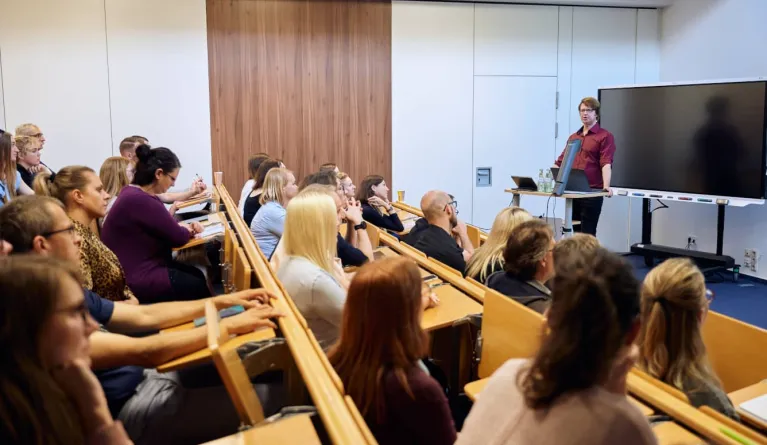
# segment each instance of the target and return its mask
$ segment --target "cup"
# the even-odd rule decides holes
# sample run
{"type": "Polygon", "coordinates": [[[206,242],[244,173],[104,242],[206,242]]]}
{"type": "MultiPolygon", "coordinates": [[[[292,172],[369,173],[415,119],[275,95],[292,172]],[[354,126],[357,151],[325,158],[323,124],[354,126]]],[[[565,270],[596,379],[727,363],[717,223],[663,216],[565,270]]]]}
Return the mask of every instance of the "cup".
{"type": "Polygon", "coordinates": [[[403,190],[398,190],[397,193],[397,201],[400,202],[404,202],[405,200],[405,191],[403,190]]]}
{"type": "Polygon", "coordinates": [[[214,172],[214,185],[218,186],[221,185],[222,185],[223,176],[223,172],[214,172]]]}

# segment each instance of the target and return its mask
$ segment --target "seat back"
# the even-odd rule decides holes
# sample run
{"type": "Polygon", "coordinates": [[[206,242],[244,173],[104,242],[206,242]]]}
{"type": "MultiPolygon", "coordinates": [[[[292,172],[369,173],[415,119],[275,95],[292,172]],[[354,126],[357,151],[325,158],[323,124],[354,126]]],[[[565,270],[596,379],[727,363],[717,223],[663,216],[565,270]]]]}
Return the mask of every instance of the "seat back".
{"type": "Polygon", "coordinates": [[[709,311],[702,327],[704,341],[712,366],[720,379],[725,391],[729,393],[757,383],[767,377],[767,330],[762,329],[713,311],[709,311]]]}
{"type": "Polygon", "coordinates": [[[206,318],[208,347],[211,353],[214,364],[231,399],[243,425],[253,426],[260,422],[264,419],[263,408],[233,342],[228,342],[229,336],[227,331],[220,321],[218,312],[212,300],[208,300],[205,305],[205,314],[206,318]]]}

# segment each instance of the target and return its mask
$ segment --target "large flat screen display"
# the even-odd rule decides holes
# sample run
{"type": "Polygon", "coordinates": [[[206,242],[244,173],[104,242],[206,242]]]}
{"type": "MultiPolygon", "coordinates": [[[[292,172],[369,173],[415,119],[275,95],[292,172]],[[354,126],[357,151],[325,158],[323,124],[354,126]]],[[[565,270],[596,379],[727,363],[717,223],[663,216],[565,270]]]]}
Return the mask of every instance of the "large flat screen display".
{"type": "Polygon", "coordinates": [[[616,187],[744,198],[763,199],[765,195],[765,174],[767,142],[767,81],[762,81],[637,87],[601,89],[599,93],[601,105],[601,126],[614,134],[616,146],[613,167],[612,186],[616,187]]]}

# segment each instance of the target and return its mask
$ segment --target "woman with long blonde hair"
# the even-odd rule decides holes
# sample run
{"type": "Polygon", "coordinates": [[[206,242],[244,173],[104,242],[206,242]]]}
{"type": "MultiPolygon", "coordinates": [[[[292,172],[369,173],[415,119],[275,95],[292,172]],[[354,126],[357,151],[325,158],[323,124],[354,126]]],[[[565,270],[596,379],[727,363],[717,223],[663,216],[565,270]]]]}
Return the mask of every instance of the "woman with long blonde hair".
{"type": "Polygon", "coordinates": [[[418,268],[412,260],[402,257],[376,261],[362,267],[356,274],[350,286],[343,315],[340,339],[329,352],[328,357],[344,385],[345,391],[355,403],[366,421],[377,441],[380,445],[411,443],[430,445],[451,444],[455,442],[456,434],[448,401],[440,385],[429,374],[421,359],[428,353],[428,337],[420,326],[424,310],[429,304],[428,294],[422,291],[423,285],[418,268]]]}
{"type": "Polygon", "coordinates": [[[119,421],[114,422],[104,392],[91,368],[89,336],[99,327],[89,314],[77,273],[71,266],[44,256],[15,255],[0,260],[0,350],[0,416],[0,443],[40,445],[98,444],[111,445],[132,443],[119,421]]]}
{"type": "Polygon", "coordinates": [[[105,221],[120,192],[124,187],[129,185],[132,181],[135,170],[135,164],[130,160],[121,156],[114,156],[106,159],[102,165],[99,172],[99,176],[105,190],[110,196],[104,217],[100,219],[100,226],[105,221]]]}
{"type": "Polygon", "coordinates": [[[281,259],[277,274],[279,279],[314,333],[319,343],[324,348],[335,342],[340,331],[342,310],[346,297],[346,290],[335,277],[336,236],[338,228],[337,210],[333,198],[323,190],[312,189],[298,194],[287,206],[282,242],[286,257],[281,259]]]}
{"type": "Polygon", "coordinates": [[[0,207],[18,195],[29,195],[34,193],[28,185],[23,182],[21,175],[16,166],[16,162],[18,151],[13,137],[10,133],[0,130],[0,207]]]}
{"type": "Polygon", "coordinates": [[[496,216],[486,242],[475,251],[467,265],[466,276],[472,278],[481,283],[485,283],[488,277],[495,272],[502,270],[504,265],[503,252],[511,233],[513,229],[523,222],[533,219],[532,215],[525,210],[519,207],[508,207],[499,212],[496,216]]]}
{"type": "Polygon", "coordinates": [[[732,418],[738,419],[736,411],[727,396],[709,362],[701,331],[713,294],[706,289],[704,276],[691,260],[683,257],[667,260],[649,272],[643,283],[641,306],[642,328],[638,342],[641,352],[638,364],[640,368],[652,376],[684,392],[695,407],[708,406],[732,418]]]}

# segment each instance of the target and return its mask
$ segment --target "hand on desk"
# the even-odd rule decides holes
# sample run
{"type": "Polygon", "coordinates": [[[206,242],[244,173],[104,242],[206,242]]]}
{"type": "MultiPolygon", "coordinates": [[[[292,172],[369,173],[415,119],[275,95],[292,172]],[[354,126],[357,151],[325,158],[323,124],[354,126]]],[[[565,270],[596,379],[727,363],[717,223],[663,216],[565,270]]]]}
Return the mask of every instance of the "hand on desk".
{"type": "Polygon", "coordinates": [[[185,228],[193,235],[195,235],[203,232],[204,228],[203,227],[200,223],[195,221],[190,224],[182,223],[180,223],[181,226],[185,228]]]}
{"type": "Polygon", "coordinates": [[[277,325],[269,318],[277,318],[285,316],[279,311],[271,306],[263,305],[258,307],[253,307],[244,312],[222,320],[221,324],[226,327],[229,333],[239,335],[246,334],[265,327],[276,329],[277,325]]]}
{"type": "Polygon", "coordinates": [[[439,305],[440,301],[438,297],[434,291],[428,286],[424,283],[422,287],[422,305],[424,310],[435,307],[439,305]]]}
{"type": "Polygon", "coordinates": [[[609,198],[613,196],[613,192],[611,188],[609,187],[607,187],[603,190],[606,191],[608,193],[607,197],[609,198]]]}
{"type": "Polygon", "coordinates": [[[240,305],[247,309],[261,307],[269,304],[271,299],[276,299],[275,295],[265,289],[260,288],[258,289],[249,289],[229,294],[213,297],[212,299],[217,309],[220,310],[231,306],[240,305]]]}

